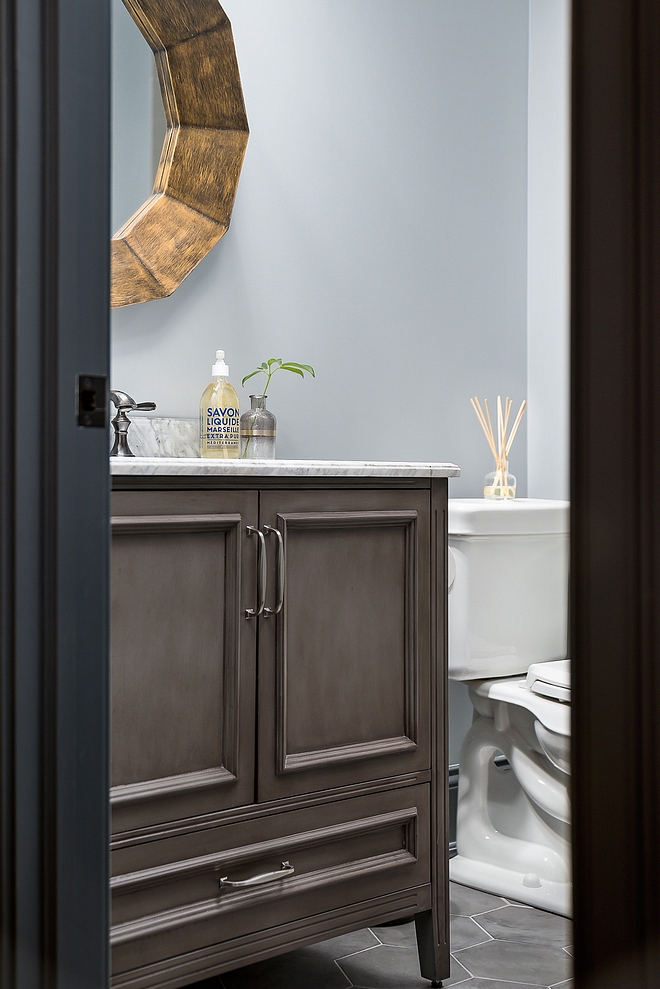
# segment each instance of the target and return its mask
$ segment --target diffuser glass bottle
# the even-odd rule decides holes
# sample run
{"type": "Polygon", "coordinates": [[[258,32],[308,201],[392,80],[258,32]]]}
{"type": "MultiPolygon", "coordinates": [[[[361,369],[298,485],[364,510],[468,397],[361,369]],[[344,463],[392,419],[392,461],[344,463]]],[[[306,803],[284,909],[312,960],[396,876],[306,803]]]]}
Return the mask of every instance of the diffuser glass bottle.
{"type": "Polygon", "coordinates": [[[496,470],[486,475],[484,482],[484,498],[491,500],[511,500],[515,498],[516,492],[517,479],[509,470],[508,461],[498,466],[496,470]]]}
{"type": "Polygon", "coordinates": [[[234,388],[229,381],[229,368],[225,361],[225,352],[219,349],[216,353],[216,362],[212,368],[212,380],[204,391],[200,401],[200,456],[204,458],[230,459],[239,458],[240,432],[240,421],[239,398],[234,388]]]}

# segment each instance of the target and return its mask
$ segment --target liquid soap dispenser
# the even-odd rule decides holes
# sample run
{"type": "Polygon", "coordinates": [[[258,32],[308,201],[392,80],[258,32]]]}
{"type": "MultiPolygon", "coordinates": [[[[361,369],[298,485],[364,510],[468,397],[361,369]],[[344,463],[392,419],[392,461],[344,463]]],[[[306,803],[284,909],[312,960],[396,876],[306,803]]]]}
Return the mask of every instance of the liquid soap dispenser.
{"type": "Polygon", "coordinates": [[[225,361],[225,352],[219,349],[216,353],[216,362],[212,368],[212,380],[204,391],[200,401],[200,456],[204,458],[232,459],[239,457],[240,437],[240,421],[239,398],[234,388],[229,381],[229,368],[225,361]]]}

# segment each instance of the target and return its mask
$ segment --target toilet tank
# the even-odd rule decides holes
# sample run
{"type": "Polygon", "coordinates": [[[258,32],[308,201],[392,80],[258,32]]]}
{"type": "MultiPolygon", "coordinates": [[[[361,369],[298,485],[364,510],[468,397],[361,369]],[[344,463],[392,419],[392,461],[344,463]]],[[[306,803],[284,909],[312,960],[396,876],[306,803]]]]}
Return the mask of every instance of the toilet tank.
{"type": "Polygon", "coordinates": [[[448,515],[450,584],[449,605],[449,677],[458,680],[499,677],[525,673],[531,664],[561,659],[566,656],[567,637],[569,523],[569,502],[529,499],[499,502],[482,499],[450,499],[448,515]]]}

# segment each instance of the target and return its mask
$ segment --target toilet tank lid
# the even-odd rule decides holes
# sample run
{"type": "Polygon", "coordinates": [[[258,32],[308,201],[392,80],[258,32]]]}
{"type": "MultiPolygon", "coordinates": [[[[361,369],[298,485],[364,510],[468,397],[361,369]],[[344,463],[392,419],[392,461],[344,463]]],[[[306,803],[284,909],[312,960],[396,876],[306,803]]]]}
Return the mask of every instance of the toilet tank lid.
{"type": "Polygon", "coordinates": [[[565,501],[542,499],[515,499],[511,501],[498,501],[476,498],[474,499],[449,499],[448,527],[449,535],[533,534],[569,533],[569,502],[565,501]]]}

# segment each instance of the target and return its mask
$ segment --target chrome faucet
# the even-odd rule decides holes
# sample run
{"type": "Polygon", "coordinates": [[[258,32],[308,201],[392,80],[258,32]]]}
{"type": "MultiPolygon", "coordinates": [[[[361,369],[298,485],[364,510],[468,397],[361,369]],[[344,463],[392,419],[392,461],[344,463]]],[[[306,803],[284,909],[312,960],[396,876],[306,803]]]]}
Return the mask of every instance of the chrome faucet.
{"type": "Polygon", "coordinates": [[[115,434],[114,443],[109,456],[124,457],[133,457],[134,455],[129,447],[127,435],[131,422],[127,413],[136,410],[155,410],[157,405],[153,402],[136,403],[132,397],[122,391],[110,391],[110,397],[117,410],[117,414],[112,420],[112,424],[115,434]]]}

